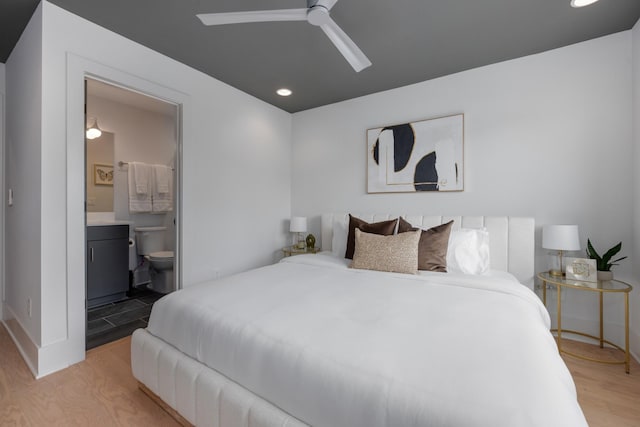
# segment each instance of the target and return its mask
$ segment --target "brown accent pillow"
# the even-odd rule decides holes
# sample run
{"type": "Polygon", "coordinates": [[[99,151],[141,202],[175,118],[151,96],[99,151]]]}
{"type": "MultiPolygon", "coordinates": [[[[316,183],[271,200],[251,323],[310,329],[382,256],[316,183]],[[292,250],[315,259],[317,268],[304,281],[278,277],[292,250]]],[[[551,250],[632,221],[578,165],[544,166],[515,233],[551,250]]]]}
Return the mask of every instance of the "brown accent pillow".
{"type": "Polygon", "coordinates": [[[418,264],[418,245],[421,235],[419,231],[410,232],[394,235],[379,235],[363,232],[359,229],[355,229],[355,249],[353,259],[349,268],[413,274],[417,274],[418,264]]]}
{"type": "Polygon", "coordinates": [[[394,234],[396,225],[398,220],[396,217],[396,219],[374,223],[368,223],[365,221],[349,214],[349,222],[347,244],[345,258],[353,259],[355,247],[355,229],[357,228],[364,232],[382,235],[390,235],[394,234]]]}
{"type": "MultiPolygon", "coordinates": [[[[419,244],[418,261],[418,269],[423,270],[441,272],[446,272],[447,268],[446,259],[447,255],[449,238],[453,222],[453,220],[447,223],[436,226],[426,230],[422,230],[419,244]]],[[[420,228],[414,227],[400,216],[398,227],[398,233],[420,230],[420,228]]]]}

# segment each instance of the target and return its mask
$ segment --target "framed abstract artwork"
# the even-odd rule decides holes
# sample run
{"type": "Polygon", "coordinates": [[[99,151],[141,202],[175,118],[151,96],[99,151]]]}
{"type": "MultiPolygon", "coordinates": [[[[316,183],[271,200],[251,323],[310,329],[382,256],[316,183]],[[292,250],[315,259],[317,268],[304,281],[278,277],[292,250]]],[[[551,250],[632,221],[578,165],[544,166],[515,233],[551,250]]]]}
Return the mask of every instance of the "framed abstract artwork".
{"type": "Polygon", "coordinates": [[[368,193],[403,192],[447,192],[464,190],[464,114],[450,116],[375,128],[367,130],[367,164],[368,174],[367,187],[368,193]]]}

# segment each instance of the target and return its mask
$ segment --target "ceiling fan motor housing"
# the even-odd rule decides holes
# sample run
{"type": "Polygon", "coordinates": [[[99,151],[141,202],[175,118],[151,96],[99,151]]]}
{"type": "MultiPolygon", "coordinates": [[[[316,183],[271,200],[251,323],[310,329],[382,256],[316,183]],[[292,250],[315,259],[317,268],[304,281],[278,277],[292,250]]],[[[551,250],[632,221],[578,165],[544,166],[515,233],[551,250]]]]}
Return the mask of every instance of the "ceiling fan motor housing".
{"type": "Polygon", "coordinates": [[[320,26],[328,23],[330,19],[329,12],[327,8],[321,5],[317,5],[309,8],[307,15],[307,21],[312,25],[316,26],[320,26]]]}

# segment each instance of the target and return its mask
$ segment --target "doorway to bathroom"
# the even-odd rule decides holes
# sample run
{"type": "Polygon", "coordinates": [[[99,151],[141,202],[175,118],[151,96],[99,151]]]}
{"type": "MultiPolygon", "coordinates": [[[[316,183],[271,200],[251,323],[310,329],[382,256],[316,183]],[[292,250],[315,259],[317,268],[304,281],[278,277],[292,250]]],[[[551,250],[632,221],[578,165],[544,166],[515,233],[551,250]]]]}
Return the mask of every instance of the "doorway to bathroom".
{"type": "Polygon", "coordinates": [[[130,335],[135,329],[146,326],[152,305],[156,300],[180,287],[180,276],[174,266],[179,250],[178,204],[179,196],[179,108],[175,104],[94,78],[85,78],[85,120],[86,124],[85,163],[86,247],[86,302],[87,310],[86,345],[87,349],[130,335]]]}

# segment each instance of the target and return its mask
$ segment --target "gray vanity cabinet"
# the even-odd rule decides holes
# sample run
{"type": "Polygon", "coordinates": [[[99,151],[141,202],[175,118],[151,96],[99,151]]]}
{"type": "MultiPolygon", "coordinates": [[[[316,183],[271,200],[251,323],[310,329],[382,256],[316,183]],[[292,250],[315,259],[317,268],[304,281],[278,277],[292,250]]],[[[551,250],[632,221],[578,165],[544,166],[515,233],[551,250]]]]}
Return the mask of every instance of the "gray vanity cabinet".
{"type": "Polygon", "coordinates": [[[86,291],[88,308],[107,303],[124,299],[129,286],[129,275],[128,271],[129,251],[128,243],[129,235],[129,225],[109,225],[107,226],[93,226],[87,227],[87,287],[86,291]]]}

